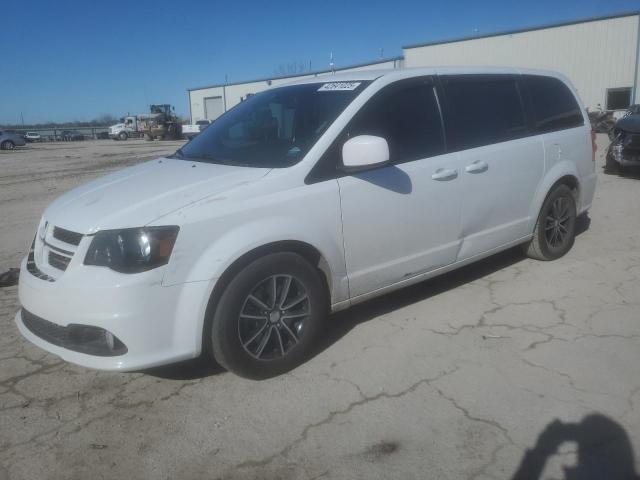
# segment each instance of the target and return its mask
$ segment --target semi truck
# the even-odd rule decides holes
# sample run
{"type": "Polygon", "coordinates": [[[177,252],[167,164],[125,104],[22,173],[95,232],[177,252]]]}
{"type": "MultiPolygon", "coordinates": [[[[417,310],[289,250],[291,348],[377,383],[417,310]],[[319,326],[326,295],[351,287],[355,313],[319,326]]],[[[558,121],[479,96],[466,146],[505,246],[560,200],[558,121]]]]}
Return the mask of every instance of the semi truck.
{"type": "Polygon", "coordinates": [[[120,119],[120,122],[116,124],[109,127],[109,138],[116,140],[126,140],[129,138],[139,138],[141,134],[138,129],[138,116],[128,116],[120,119]]]}
{"type": "Polygon", "coordinates": [[[157,104],[149,106],[149,113],[142,114],[135,116],[128,116],[121,118],[119,123],[109,127],[109,137],[115,140],[126,140],[129,138],[138,138],[143,136],[147,140],[161,139],[168,140],[173,140],[181,138],[182,133],[182,129],[174,112],[174,107],[168,104],[157,104]]]}

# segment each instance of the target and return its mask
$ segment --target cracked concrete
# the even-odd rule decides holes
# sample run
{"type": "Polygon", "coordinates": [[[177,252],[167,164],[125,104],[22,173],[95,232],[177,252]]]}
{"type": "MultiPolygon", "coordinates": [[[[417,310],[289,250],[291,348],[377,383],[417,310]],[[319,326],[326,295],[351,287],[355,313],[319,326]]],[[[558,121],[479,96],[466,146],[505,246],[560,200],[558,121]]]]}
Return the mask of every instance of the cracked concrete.
{"type": "MultiPolygon", "coordinates": [[[[326,337],[313,359],[287,375],[261,382],[247,381],[221,371],[213,365],[195,363],[128,374],[97,372],[67,364],[22,340],[12,321],[18,307],[16,286],[0,290],[0,479],[170,478],[191,479],[352,479],[426,478],[441,479],[511,479],[530,450],[550,438],[546,433],[556,418],[567,433],[547,454],[540,478],[564,478],[563,467],[584,463],[585,417],[596,413],[625,431],[635,455],[615,459],[640,471],[640,248],[639,184],[637,179],[600,175],[594,208],[572,251],[561,260],[544,263],[525,259],[516,251],[509,251],[469,267],[339,313],[329,320],[326,337]]],[[[54,196],[103,170],[86,171],[63,150],[55,151],[62,168],[43,173],[33,185],[23,181],[46,155],[38,149],[33,166],[28,152],[0,156],[5,180],[20,189],[0,189],[3,213],[1,258],[7,268],[16,264],[44,205],[54,196]],[[42,187],[55,184],[57,190],[43,194],[42,187]],[[70,178],[59,176],[68,169],[70,178]]],[[[120,156],[108,154],[109,168],[136,161],[118,144],[120,156]]],[[[88,146],[91,153],[116,148],[108,144],[88,146]]],[[[603,431],[601,441],[624,453],[603,431]]],[[[598,172],[602,164],[603,138],[599,138],[598,172]]]]}

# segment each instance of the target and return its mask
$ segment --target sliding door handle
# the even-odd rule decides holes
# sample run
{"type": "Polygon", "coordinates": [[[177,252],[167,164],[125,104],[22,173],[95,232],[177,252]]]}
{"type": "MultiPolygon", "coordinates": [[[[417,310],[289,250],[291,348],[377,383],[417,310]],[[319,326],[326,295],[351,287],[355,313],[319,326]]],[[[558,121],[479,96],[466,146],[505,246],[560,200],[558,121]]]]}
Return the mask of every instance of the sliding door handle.
{"type": "Polygon", "coordinates": [[[441,181],[453,180],[453,179],[457,178],[458,174],[457,170],[440,168],[433,173],[431,178],[434,180],[441,181]]]}
{"type": "Polygon", "coordinates": [[[487,171],[489,167],[487,163],[483,161],[476,161],[465,167],[465,171],[468,173],[482,173],[487,171]]]}

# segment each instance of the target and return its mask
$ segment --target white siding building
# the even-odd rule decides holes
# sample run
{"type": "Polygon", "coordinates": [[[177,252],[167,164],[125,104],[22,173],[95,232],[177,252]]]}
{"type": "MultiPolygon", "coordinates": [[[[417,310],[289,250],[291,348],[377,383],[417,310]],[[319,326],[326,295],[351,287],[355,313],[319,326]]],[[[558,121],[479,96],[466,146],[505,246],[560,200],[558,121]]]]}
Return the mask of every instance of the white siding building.
{"type": "MultiPolygon", "coordinates": [[[[407,46],[403,47],[404,56],[337,69],[341,71],[411,67],[472,65],[485,66],[505,66],[554,70],[563,73],[573,82],[586,106],[593,110],[599,105],[606,109],[620,110],[633,103],[640,103],[640,12],[623,14],[532,28],[407,46]]],[[[332,75],[329,70],[314,73],[208,86],[189,90],[190,113],[192,122],[204,119],[214,119],[246,98],[271,86],[309,77],[332,75]]]]}
{"type": "Polygon", "coordinates": [[[630,103],[640,103],[638,87],[640,81],[638,67],[640,51],[639,45],[640,15],[636,13],[600,18],[523,30],[513,31],[403,47],[406,67],[467,65],[502,66],[548,69],[563,73],[573,82],[586,106],[594,110],[599,103],[603,108],[617,109],[630,103]]]}
{"type": "MultiPolygon", "coordinates": [[[[245,82],[240,82],[189,89],[190,114],[192,123],[204,119],[213,120],[223,113],[253,94],[263,91],[273,85],[285,84],[294,80],[317,76],[321,77],[331,75],[330,70],[283,77],[275,77],[245,82]]],[[[356,70],[402,68],[402,56],[373,62],[335,69],[335,72],[346,72],[356,70]]]]}

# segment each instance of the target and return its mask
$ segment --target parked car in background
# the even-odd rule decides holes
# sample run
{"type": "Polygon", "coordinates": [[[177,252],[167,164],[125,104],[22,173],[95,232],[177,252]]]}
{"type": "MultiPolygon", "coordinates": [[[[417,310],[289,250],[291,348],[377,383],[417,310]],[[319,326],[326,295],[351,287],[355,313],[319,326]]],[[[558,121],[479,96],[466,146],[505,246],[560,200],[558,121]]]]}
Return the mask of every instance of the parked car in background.
{"type": "Polygon", "coordinates": [[[81,133],[74,131],[65,130],[60,133],[60,138],[64,141],[80,141],[85,139],[85,135],[81,133]]]}
{"type": "Polygon", "coordinates": [[[586,110],[568,80],[560,74],[534,70],[471,67],[364,71],[310,78],[259,93],[231,109],[173,155],[121,170],[66,193],[45,210],[19,276],[20,309],[15,320],[22,334],[33,343],[69,361],[89,367],[112,370],[136,370],[188,359],[209,351],[225,368],[247,378],[265,378],[290,370],[306,359],[326,327],[327,314],[452,270],[518,245],[532,258],[550,261],[564,256],[574,245],[577,217],[591,208],[596,184],[595,144],[586,110]]]}
{"type": "Polygon", "coordinates": [[[34,142],[42,140],[41,139],[41,135],[36,132],[27,132],[24,136],[25,140],[28,142],[34,142]]]}
{"type": "Polygon", "coordinates": [[[590,111],[588,113],[592,128],[596,133],[609,133],[612,129],[615,123],[614,112],[611,110],[603,110],[601,104],[597,104],[596,110],[590,111]]]}
{"type": "Polygon", "coordinates": [[[212,122],[211,120],[198,120],[195,124],[185,125],[182,126],[182,132],[184,137],[190,140],[198,135],[208,127],[212,122]]]}
{"type": "Polygon", "coordinates": [[[26,145],[25,139],[20,135],[12,132],[4,131],[0,131],[0,149],[5,150],[13,150],[17,146],[22,146],[26,145]]]}
{"type": "Polygon", "coordinates": [[[631,105],[626,111],[624,116],[615,123],[610,135],[611,142],[606,153],[606,160],[605,169],[607,173],[613,173],[624,174],[627,167],[640,167],[640,105],[631,105]]]}

